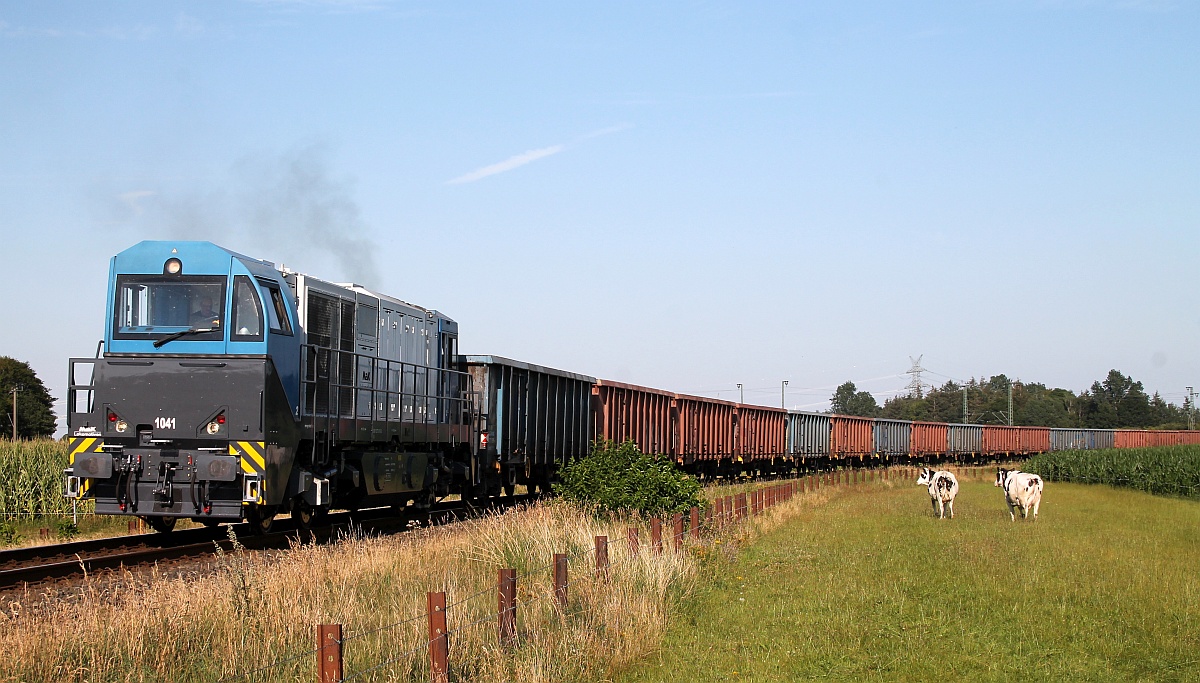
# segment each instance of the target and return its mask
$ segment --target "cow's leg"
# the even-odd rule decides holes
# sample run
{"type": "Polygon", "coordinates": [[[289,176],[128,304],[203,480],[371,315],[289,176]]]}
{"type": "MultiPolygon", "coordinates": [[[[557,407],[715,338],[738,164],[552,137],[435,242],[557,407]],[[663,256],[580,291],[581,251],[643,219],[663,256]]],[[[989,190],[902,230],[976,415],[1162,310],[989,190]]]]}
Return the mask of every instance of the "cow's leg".
{"type": "Polygon", "coordinates": [[[946,502],[949,509],[949,514],[951,519],[955,518],[954,517],[953,505],[953,501],[952,499],[946,502]]]}
{"type": "Polygon", "coordinates": [[[934,515],[938,514],[938,502],[936,498],[931,497],[931,505],[933,509],[934,515]]]}
{"type": "Polygon", "coordinates": [[[1038,515],[1038,511],[1040,506],[1040,498],[1036,499],[1033,504],[1033,509],[1034,521],[1036,521],[1038,515]]]}
{"type": "Polygon", "coordinates": [[[1011,521],[1015,522],[1015,518],[1014,507],[1011,503],[1007,505],[1010,513],[1010,517],[1011,521]]]}

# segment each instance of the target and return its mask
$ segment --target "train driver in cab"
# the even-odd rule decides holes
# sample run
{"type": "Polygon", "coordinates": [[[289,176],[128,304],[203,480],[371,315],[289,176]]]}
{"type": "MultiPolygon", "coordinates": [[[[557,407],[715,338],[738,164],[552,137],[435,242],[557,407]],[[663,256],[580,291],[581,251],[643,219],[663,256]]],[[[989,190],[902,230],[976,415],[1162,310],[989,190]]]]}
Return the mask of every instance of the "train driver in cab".
{"type": "Polygon", "coordinates": [[[211,296],[202,296],[199,300],[199,309],[192,313],[191,320],[193,327],[199,327],[204,326],[216,328],[220,326],[219,315],[214,309],[213,302],[211,296]]]}

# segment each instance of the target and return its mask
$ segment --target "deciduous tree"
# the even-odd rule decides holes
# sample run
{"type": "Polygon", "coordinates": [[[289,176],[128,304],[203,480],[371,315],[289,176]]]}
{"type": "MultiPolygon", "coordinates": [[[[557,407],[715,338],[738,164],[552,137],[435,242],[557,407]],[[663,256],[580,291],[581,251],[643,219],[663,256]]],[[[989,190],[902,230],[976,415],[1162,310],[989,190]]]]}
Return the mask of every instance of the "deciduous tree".
{"type": "Polygon", "coordinates": [[[51,436],[56,429],[56,417],[53,410],[53,400],[48,391],[29,364],[3,355],[0,359],[0,409],[3,413],[0,417],[0,437],[11,439],[13,411],[12,407],[13,389],[17,387],[17,437],[25,439],[51,436]]]}

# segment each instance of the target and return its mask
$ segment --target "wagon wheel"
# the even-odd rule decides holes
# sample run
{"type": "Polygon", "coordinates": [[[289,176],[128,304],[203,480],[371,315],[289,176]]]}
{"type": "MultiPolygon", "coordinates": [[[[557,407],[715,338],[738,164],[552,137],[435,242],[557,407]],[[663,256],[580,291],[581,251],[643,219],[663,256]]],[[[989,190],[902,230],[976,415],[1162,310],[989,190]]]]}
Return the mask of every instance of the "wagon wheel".
{"type": "Polygon", "coordinates": [[[143,517],[142,519],[153,529],[160,533],[170,533],[174,528],[177,520],[173,517],[143,517]]]}

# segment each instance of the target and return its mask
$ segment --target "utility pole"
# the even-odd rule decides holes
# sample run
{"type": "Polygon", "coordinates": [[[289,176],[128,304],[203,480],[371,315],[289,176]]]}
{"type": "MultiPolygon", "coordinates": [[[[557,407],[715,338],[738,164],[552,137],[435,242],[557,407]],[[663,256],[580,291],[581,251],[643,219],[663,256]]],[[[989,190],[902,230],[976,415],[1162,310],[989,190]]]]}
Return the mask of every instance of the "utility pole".
{"type": "Polygon", "coordinates": [[[1013,385],[1011,380],[1009,380],[1008,385],[1008,425],[1012,427],[1014,423],[1013,416],[1013,385]]]}
{"type": "Polygon", "coordinates": [[[744,405],[744,392],[742,383],[738,383],[737,386],[739,390],[739,403],[744,405]]]}
{"type": "Polygon", "coordinates": [[[968,403],[967,388],[965,383],[962,390],[963,392],[963,424],[969,424],[968,415],[968,403]]]}
{"type": "Polygon", "coordinates": [[[910,357],[912,364],[911,369],[905,373],[913,376],[907,388],[910,390],[910,395],[919,399],[923,398],[923,386],[921,374],[925,369],[920,364],[923,354],[916,358],[910,357]]]}
{"type": "Polygon", "coordinates": [[[23,388],[15,385],[12,389],[12,439],[15,443],[17,439],[18,424],[17,411],[17,393],[23,388]]]}
{"type": "Polygon", "coordinates": [[[1193,387],[1189,386],[1184,388],[1186,388],[1188,393],[1187,400],[1188,428],[1190,430],[1195,430],[1195,409],[1196,393],[1193,387]]]}
{"type": "Polygon", "coordinates": [[[786,387],[790,381],[787,380],[783,380],[781,390],[781,408],[786,409],[786,387]]]}

